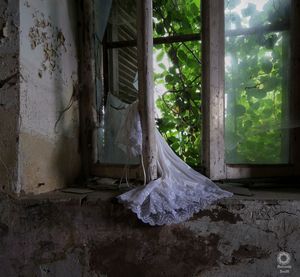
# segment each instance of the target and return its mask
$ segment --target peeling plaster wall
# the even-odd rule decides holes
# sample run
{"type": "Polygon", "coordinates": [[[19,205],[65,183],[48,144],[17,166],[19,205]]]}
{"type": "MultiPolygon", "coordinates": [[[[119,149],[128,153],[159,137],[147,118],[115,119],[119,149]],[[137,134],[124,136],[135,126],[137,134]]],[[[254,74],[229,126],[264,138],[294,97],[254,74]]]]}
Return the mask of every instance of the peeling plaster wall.
{"type": "Polygon", "coordinates": [[[72,183],[79,173],[79,163],[78,144],[79,130],[78,105],[76,89],[78,80],[77,71],[77,32],[76,19],[77,1],[71,0],[29,0],[20,2],[20,68],[21,72],[20,89],[20,98],[19,177],[17,192],[40,193],[63,187],[67,184],[72,183]],[[72,104],[64,114],[60,113],[67,108],[72,104]]]}
{"type": "Polygon", "coordinates": [[[185,223],[162,227],[153,227],[143,224],[130,212],[120,205],[112,202],[102,192],[100,197],[82,196],[69,198],[57,196],[46,196],[42,199],[25,199],[17,201],[0,197],[0,276],[65,276],[100,276],[117,277],[121,276],[166,277],[237,277],[264,277],[285,276],[298,277],[300,272],[300,220],[300,201],[246,200],[229,199],[211,207],[210,209],[197,214],[192,219],[185,223]],[[280,274],[278,267],[277,256],[280,251],[287,251],[291,256],[289,274],[280,274]]]}
{"type": "Polygon", "coordinates": [[[0,79],[0,191],[11,191],[12,187],[17,183],[18,170],[17,172],[18,162],[18,143],[19,139],[18,134],[19,104],[19,34],[18,30],[19,22],[19,11],[18,0],[12,0],[10,1],[0,1],[0,66],[1,70],[0,79]]]}

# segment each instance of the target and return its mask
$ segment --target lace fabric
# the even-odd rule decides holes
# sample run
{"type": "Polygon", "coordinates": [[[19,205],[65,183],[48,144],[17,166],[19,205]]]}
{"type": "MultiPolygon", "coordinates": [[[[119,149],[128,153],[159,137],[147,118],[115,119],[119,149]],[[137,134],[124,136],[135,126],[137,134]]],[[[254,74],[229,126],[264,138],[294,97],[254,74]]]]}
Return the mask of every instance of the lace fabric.
{"type": "MultiPolygon", "coordinates": [[[[209,179],[191,168],[175,154],[161,135],[157,129],[156,132],[157,153],[158,173],[160,177],[144,186],[138,187],[118,196],[118,200],[135,213],[140,220],[151,225],[165,225],[182,222],[188,219],[195,213],[206,208],[209,205],[222,198],[232,196],[232,193],[222,190],[214,183],[209,179]]],[[[139,155],[142,151],[142,136],[138,111],[136,102],[129,107],[127,115],[124,121],[124,128],[125,134],[118,136],[118,142],[127,153],[133,155],[139,155]]]]}
{"type": "Polygon", "coordinates": [[[142,132],[140,119],[138,109],[138,103],[137,101],[131,104],[130,104],[126,111],[126,114],[122,122],[118,133],[116,138],[116,142],[121,149],[128,155],[131,157],[137,157],[142,154],[142,132]]]}

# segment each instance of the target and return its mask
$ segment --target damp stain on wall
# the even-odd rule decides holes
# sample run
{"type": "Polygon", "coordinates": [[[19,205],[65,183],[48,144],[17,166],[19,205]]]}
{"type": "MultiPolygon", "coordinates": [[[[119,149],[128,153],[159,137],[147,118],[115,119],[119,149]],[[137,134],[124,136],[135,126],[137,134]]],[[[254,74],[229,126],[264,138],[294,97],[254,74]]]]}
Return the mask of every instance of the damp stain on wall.
{"type": "Polygon", "coordinates": [[[82,196],[71,196],[58,193],[31,199],[27,197],[20,201],[4,198],[0,193],[0,247],[3,242],[3,252],[8,254],[0,256],[0,263],[6,267],[0,267],[0,275],[9,271],[16,276],[27,276],[39,275],[40,271],[54,277],[56,272],[64,272],[64,276],[153,276],[162,277],[191,276],[220,277],[243,276],[277,276],[276,255],[283,250],[291,254],[291,276],[295,276],[299,268],[299,245],[295,242],[299,241],[299,201],[279,201],[264,213],[258,216],[255,212],[270,203],[258,200],[224,200],[221,205],[213,205],[206,210],[211,212],[184,223],[167,226],[152,227],[139,222],[135,215],[109,199],[114,193],[101,192],[87,197],[83,206],[81,201],[82,196]],[[236,214],[239,220],[228,220],[228,214],[236,214]],[[272,218],[268,216],[276,212],[272,218]],[[253,213],[253,218],[249,215],[253,213]]]}

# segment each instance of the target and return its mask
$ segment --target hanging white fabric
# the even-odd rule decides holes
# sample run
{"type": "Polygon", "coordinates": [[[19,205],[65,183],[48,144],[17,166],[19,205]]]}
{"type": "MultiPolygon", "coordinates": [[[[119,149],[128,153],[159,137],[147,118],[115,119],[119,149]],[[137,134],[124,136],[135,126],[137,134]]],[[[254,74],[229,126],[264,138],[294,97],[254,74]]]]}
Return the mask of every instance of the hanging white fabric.
{"type": "Polygon", "coordinates": [[[138,111],[138,104],[136,100],[135,102],[129,105],[125,111],[125,115],[122,122],[116,137],[116,142],[119,147],[130,157],[128,158],[137,157],[142,154],[142,132],[140,119],[138,111]]]}
{"type": "MultiPolygon", "coordinates": [[[[175,154],[161,135],[157,129],[156,132],[158,173],[160,177],[156,180],[151,182],[146,185],[138,187],[119,196],[118,197],[119,201],[134,212],[140,220],[151,225],[162,225],[182,222],[188,219],[195,213],[206,208],[209,205],[222,198],[232,196],[232,193],[223,190],[207,178],[194,170],[183,161],[175,154]]],[[[135,102],[127,108],[125,119],[117,137],[117,142],[124,151],[129,155],[137,156],[142,154],[142,134],[137,102],[135,102]]]]}
{"type": "MultiPolygon", "coordinates": [[[[157,156],[158,170],[159,178],[143,186],[138,187],[119,196],[118,200],[134,212],[140,220],[151,225],[160,225],[178,223],[186,220],[191,217],[194,213],[206,208],[209,205],[222,198],[232,196],[232,193],[222,190],[209,179],[194,170],[181,160],[171,149],[160,134],[156,129],[157,156]]],[[[116,137],[116,142],[123,151],[128,155],[134,157],[142,156],[142,132],[140,119],[138,111],[138,103],[135,102],[128,106],[125,112],[124,117],[116,137]]],[[[96,18],[98,21],[96,28],[97,37],[100,43],[103,38],[112,4],[112,0],[96,0],[95,4],[96,18]]],[[[138,91],[136,75],[134,86],[138,91]]]]}
{"type": "Polygon", "coordinates": [[[100,42],[102,42],[105,32],[109,18],[109,17],[111,10],[112,4],[112,0],[96,0],[94,1],[95,21],[95,32],[100,42]]]}

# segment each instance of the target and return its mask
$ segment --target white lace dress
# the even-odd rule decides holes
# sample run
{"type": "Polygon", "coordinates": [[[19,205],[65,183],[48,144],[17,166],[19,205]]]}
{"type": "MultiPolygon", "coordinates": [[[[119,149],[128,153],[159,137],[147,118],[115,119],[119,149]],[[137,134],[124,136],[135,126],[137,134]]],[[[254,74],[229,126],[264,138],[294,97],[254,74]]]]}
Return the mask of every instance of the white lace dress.
{"type": "MultiPolygon", "coordinates": [[[[178,223],[186,220],[191,217],[194,213],[204,209],[209,205],[222,198],[232,196],[232,193],[223,190],[206,177],[195,171],[177,156],[172,150],[161,135],[156,129],[157,157],[158,173],[160,177],[156,180],[149,183],[147,185],[138,187],[118,196],[118,200],[135,213],[140,220],[151,225],[160,225],[178,223]]],[[[131,155],[141,155],[142,151],[142,135],[139,115],[137,105],[137,101],[128,107],[127,114],[122,125],[122,130],[117,137],[117,142],[124,151],[131,155]]]]}

